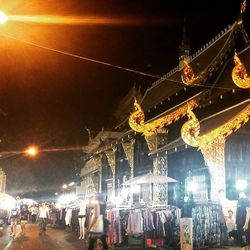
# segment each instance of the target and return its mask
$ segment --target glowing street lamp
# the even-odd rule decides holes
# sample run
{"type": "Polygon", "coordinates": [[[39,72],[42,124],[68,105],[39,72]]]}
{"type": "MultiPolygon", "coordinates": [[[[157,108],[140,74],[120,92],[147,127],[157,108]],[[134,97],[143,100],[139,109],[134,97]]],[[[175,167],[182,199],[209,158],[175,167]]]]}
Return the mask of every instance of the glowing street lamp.
{"type": "Polygon", "coordinates": [[[38,149],[36,147],[32,146],[33,147],[29,147],[25,152],[26,154],[32,157],[36,156],[38,153],[38,149]]]}
{"type": "Polygon", "coordinates": [[[62,187],[64,190],[68,188],[68,185],[67,184],[63,184],[62,187]]]}
{"type": "Polygon", "coordinates": [[[5,24],[8,20],[8,18],[4,12],[0,11],[0,24],[5,24]]]}

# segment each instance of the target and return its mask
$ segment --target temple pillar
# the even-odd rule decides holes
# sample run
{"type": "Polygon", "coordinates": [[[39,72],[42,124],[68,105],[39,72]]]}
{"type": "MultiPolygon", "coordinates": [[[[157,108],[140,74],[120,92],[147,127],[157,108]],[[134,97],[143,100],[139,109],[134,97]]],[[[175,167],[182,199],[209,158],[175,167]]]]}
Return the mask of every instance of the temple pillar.
{"type": "MultiPolygon", "coordinates": [[[[152,199],[153,204],[163,204],[165,205],[168,201],[168,184],[160,184],[154,183],[153,186],[152,194],[153,200],[152,199]]],[[[167,156],[166,154],[155,154],[153,160],[153,173],[155,174],[164,175],[164,176],[168,175],[168,171],[167,156]]],[[[167,133],[163,133],[159,134],[156,134],[152,136],[148,137],[145,137],[147,143],[150,150],[150,151],[154,151],[156,150],[167,143],[167,133]]]]}
{"type": "Polygon", "coordinates": [[[110,166],[112,173],[113,177],[112,175],[112,188],[113,196],[115,196],[116,191],[115,187],[116,181],[116,148],[112,148],[112,149],[105,151],[106,157],[107,155],[108,162],[110,166]]]}
{"type": "MultiPolygon", "coordinates": [[[[168,200],[168,184],[160,184],[154,183],[153,186],[153,204],[167,204],[168,200]]],[[[157,154],[155,158],[153,160],[153,172],[154,174],[165,175],[165,177],[168,173],[167,162],[167,155],[161,155],[157,154]]]]}
{"type": "Polygon", "coordinates": [[[211,200],[219,201],[219,198],[226,198],[224,197],[219,197],[219,190],[223,190],[225,195],[226,191],[225,169],[225,139],[218,139],[214,141],[212,145],[211,145],[206,148],[202,148],[201,150],[210,173],[211,187],[211,200]]]}
{"type": "Polygon", "coordinates": [[[129,164],[130,168],[130,178],[133,178],[134,176],[134,150],[135,140],[133,139],[128,142],[123,142],[122,145],[123,148],[129,164]]]}

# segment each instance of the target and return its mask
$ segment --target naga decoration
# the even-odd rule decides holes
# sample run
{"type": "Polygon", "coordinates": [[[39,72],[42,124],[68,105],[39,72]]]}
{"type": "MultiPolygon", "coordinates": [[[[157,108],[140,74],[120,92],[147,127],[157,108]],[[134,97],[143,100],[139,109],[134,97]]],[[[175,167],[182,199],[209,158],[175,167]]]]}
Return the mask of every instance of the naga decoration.
{"type": "Polygon", "coordinates": [[[182,82],[186,85],[189,86],[194,85],[197,80],[197,79],[201,78],[199,76],[195,76],[194,72],[192,68],[188,63],[187,59],[185,58],[183,61],[184,65],[185,65],[183,69],[183,71],[181,75],[182,82]]]}
{"type": "Polygon", "coordinates": [[[189,119],[183,126],[181,130],[182,139],[188,144],[194,147],[198,147],[201,151],[204,157],[204,159],[209,169],[211,176],[211,200],[218,200],[218,190],[223,189],[224,191],[226,187],[225,178],[225,157],[224,152],[226,137],[230,135],[233,132],[237,130],[249,120],[250,114],[250,103],[243,110],[234,117],[227,122],[208,133],[200,136],[200,124],[198,120],[194,114],[191,110],[188,111],[188,115],[189,119]]]}
{"type": "Polygon", "coordinates": [[[194,100],[192,100],[182,106],[176,110],[162,117],[147,123],[145,123],[145,116],[143,111],[135,98],[134,107],[135,111],[130,115],[129,120],[129,124],[132,129],[137,132],[142,134],[147,137],[154,135],[154,134],[163,133],[165,132],[165,126],[167,126],[176,121],[183,116],[186,115],[188,108],[192,109],[198,106],[197,102],[194,100]]]}
{"type": "Polygon", "coordinates": [[[238,87],[243,88],[245,89],[250,88],[250,77],[248,77],[246,69],[244,65],[240,60],[236,52],[235,53],[234,58],[235,66],[232,71],[232,79],[233,81],[238,87]]]}
{"type": "Polygon", "coordinates": [[[222,141],[233,132],[237,130],[249,120],[250,114],[250,104],[249,104],[236,116],[231,119],[226,123],[220,126],[208,133],[201,136],[199,136],[200,132],[200,124],[194,113],[189,109],[188,112],[188,116],[189,120],[183,125],[181,131],[182,139],[189,145],[194,147],[198,147],[202,150],[213,146],[213,143],[217,141],[222,141]]]}

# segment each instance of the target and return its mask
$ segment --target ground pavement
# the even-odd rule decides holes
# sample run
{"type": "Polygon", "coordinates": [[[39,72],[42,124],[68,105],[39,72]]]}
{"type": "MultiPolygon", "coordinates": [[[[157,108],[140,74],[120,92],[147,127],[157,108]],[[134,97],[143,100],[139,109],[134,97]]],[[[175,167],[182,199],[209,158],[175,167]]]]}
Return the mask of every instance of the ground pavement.
{"type": "Polygon", "coordinates": [[[38,224],[27,224],[26,233],[24,237],[20,233],[21,229],[19,224],[16,231],[18,231],[17,235],[14,240],[10,235],[10,226],[5,227],[2,238],[0,236],[0,250],[82,250],[87,249],[85,240],[78,240],[76,236],[61,229],[55,229],[47,227],[46,235],[39,236],[38,224]]]}
{"type": "MultiPolygon", "coordinates": [[[[0,238],[0,250],[87,250],[87,240],[78,240],[77,236],[71,233],[69,233],[62,229],[58,229],[49,227],[47,227],[46,235],[39,236],[38,224],[27,224],[26,235],[22,236],[20,233],[21,229],[19,224],[18,227],[18,231],[19,233],[14,240],[10,235],[10,226],[5,227],[3,234],[0,238]]],[[[120,250],[145,250],[141,245],[141,247],[137,246],[132,246],[128,247],[117,247],[111,249],[120,250]]],[[[227,250],[241,250],[241,247],[231,247],[227,250]]],[[[217,248],[216,250],[221,250],[217,248]]]]}

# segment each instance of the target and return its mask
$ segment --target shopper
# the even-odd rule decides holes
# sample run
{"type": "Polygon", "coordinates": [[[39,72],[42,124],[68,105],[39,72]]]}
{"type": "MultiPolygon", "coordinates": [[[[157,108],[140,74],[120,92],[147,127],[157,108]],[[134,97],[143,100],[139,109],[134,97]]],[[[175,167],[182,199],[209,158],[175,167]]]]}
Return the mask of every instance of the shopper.
{"type": "Polygon", "coordinates": [[[16,207],[11,210],[10,213],[8,220],[11,226],[11,235],[14,239],[17,234],[17,228],[19,213],[19,209],[17,205],[16,207]]]}
{"type": "Polygon", "coordinates": [[[42,203],[42,204],[39,208],[38,216],[39,224],[39,235],[40,235],[44,234],[45,236],[46,231],[47,219],[48,221],[49,215],[49,209],[46,205],[46,203],[42,203]]]}
{"type": "Polygon", "coordinates": [[[21,205],[20,212],[20,220],[21,230],[21,234],[24,236],[26,232],[26,224],[28,223],[28,219],[29,215],[28,206],[26,204],[22,204],[24,205],[21,205]]]}
{"type": "Polygon", "coordinates": [[[237,228],[238,234],[238,238],[239,242],[241,245],[243,247],[248,245],[247,238],[247,231],[243,231],[245,230],[243,228],[246,222],[247,214],[247,208],[249,208],[250,207],[250,203],[249,200],[244,192],[240,192],[242,193],[239,193],[239,199],[237,204],[236,219],[237,228]]]}
{"type": "Polygon", "coordinates": [[[35,223],[37,219],[38,210],[38,206],[37,205],[33,205],[31,209],[31,219],[32,223],[35,223]]]}

